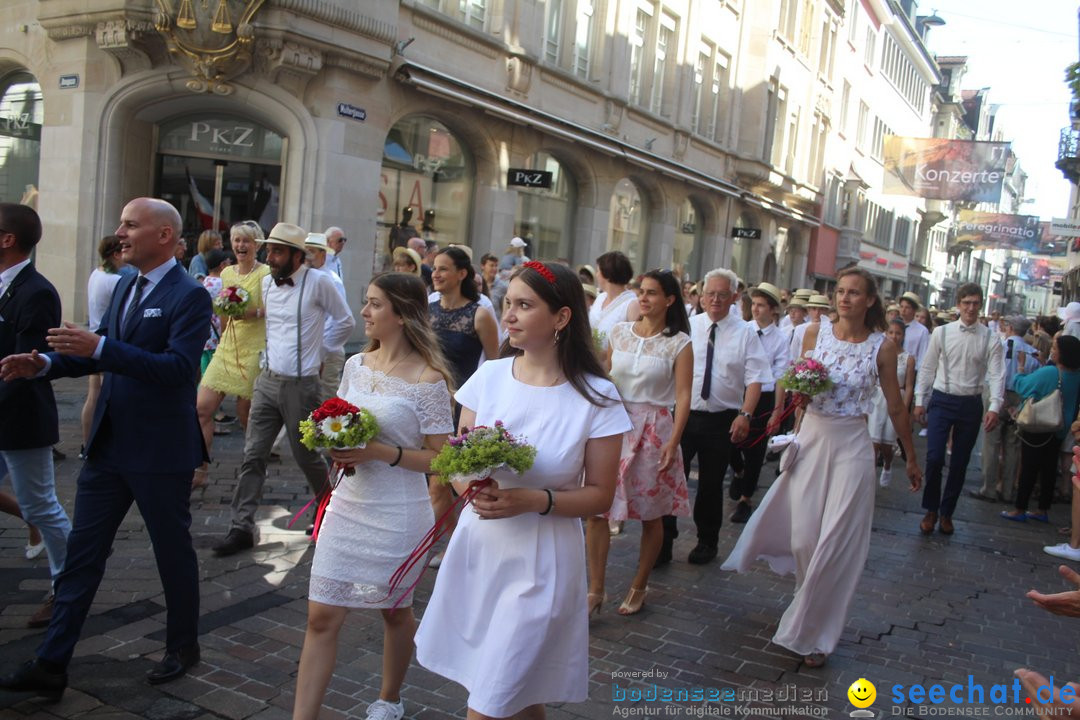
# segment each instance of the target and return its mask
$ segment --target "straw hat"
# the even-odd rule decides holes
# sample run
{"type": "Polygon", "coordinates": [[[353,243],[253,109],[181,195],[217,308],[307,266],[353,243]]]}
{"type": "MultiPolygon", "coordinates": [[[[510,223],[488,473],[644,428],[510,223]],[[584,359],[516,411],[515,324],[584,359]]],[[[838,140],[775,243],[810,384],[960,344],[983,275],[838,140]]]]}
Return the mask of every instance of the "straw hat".
{"type": "Polygon", "coordinates": [[[325,251],[328,250],[328,243],[326,235],[322,233],[309,233],[305,240],[305,247],[309,249],[320,249],[325,251]]]}
{"type": "Polygon", "coordinates": [[[300,250],[305,250],[305,243],[307,236],[306,230],[294,224],[289,223],[279,222],[274,227],[264,242],[266,243],[284,245],[288,247],[300,250]]]}
{"type": "Polygon", "coordinates": [[[402,258],[409,260],[414,266],[412,273],[417,276],[421,276],[421,271],[422,259],[418,253],[410,248],[402,247],[396,247],[393,252],[393,261],[397,261],[402,258]]]}
{"type": "Polygon", "coordinates": [[[914,304],[917,309],[922,307],[922,303],[920,297],[915,293],[910,291],[905,293],[901,296],[900,300],[906,300],[914,304]]]}
{"type": "Polygon", "coordinates": [[[473,252],[472,248],[466,245],[458,244],[454,244],[452,243],[447,246],[462,250],[468,257],[470,264],[473,260],[473,252]]]}
{"type": "Polygon", "coordinates": [[[581,283],[585,294],[595,300],[598,296],[598,291],[596,286],[591,284],[581,283]]]}
{"type": "Polygon", "coordinates": [[[799,297],[794,297],[788,302],[787,307],[788,309],[793,308],[799,308],[806,309],[807,305],[804,299],[799,297]]]}
{"type": "Polygon", "coordinates": [[[804,300],[808,300],[814,294],[813,290],[802,288],[795,290],[794,297],[804,300]]]}
{"type": "Polygon", "coordinates": [[[807,303],[808,308],[830,309],[831,305],[827,297],[819,294],[813,294],[807,303]]]}
{"type": "Polygon", "coordinates": [[[760,295],[771,301],[773,307],[781,305],[781,294],[779,289],[770,283],[762,282],[750,289],[750,296],[755,296],[760,295]]]}

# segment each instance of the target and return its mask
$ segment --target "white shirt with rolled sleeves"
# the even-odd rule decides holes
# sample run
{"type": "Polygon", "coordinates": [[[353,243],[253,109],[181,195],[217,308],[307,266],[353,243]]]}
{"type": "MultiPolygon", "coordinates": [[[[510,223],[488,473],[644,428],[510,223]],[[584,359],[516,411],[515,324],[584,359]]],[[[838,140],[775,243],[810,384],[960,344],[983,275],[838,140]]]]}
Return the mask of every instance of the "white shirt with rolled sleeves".
{"type": "Polygon", "coordinates": [[[915,360],[915,367],[919,369],[928,349],[930,341],[930,332],[919,320],[914,320],[906,325],[903,350],[909,353],[915,360]]]}
{"type": "Polygon", "coordinates": [[[915,402],[916,406],[925,408],[933,390],[961,396],[982,395],[984,385],[989,386],[990,398],[988,412],[1000,412],[1004,398],[1004,366],[1002,345],[998,340],[998,335],[979,322],[968,327],[958,320],[936,328],[931,336],[928,349],[919,368],[915,402]]]}
{"type": "Polygon", "coordinates": [[[742,408],[745,388],[752,383],[771,383],[773,379],[770,363],[756,334],[741,317],[730,311],[727,316],[718,322],[714,342],[714,353],[710,397],[706,400],[701,397],[707,354],[709,331],[712,321],[706,312],[690,318],[692,347],[694,360],[694,373],[691,400],[691,410],[715,412],[742,408]]]}
{"type": "Polygon", "coordinates": [[[327,348],[342,347],[355,326],[355,318],[328,273],[302,266],[291,277],[293,285],[276,285],[271,274],[263,279],[262,289],[265,309],[267,340],[267,368],[273,372],[285,376],[317,376],[327,348]],[[298,319],[300,324],[299,336],[300,344],[298,361],[298,319]],[[302,304],[299,308],[301,288],[303,293],[302,304]]]}
{"type": "Polygon", "coordinates": [[[775,383],[786,371],[790,364],[788,338],[782,330],[773,323],[761,329],[755,320],[750,320],[746,324],[758,339],[771,367],[772,380],[768,382],[762,382],[761,392],[771,392],[775,390],[775,383]]]}

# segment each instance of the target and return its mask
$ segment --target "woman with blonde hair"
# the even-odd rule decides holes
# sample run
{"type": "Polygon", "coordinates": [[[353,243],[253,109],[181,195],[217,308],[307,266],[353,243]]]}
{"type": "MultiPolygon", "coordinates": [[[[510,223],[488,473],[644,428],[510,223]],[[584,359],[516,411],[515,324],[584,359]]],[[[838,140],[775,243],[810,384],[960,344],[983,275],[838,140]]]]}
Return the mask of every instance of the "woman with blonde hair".
{"type": "MultiPolygon", "coordinates": [[[[230,231],[230,241],[237,263],[221,270],[222,287],[237,286],[247,291],[250,300],[242,318],[223,318],[223,328],[218,347],[203,376],[198,390],[197,409],[207,453],[211,450],[214,433],[214,415],[227,394],[237,396],[237,414],[242,428],[246,430],[255,380],[260,372],[259,355],[266,345],[266,333],[261,281],[270,271],[270,267],[256,260],[257,245],[264,239],[260,225],[250,220],[233,225],[230,231]]],[[[193,489],[207,484],[208,466],[204,465],[194,473],[193,489]]]]}
{"type": "Polygon", "coordinates": [[[213,249],[223,250],[223,240],[221,234],[213,230],[204,230],[198,237],[196,254],[192,258],[188,270],[189,275],[200,281],[208,274],[207,255],[213,249]]]}
{"type": "MultiPolygon", "coordinates": [[[[339,632],[350,609],[380,609],[384,631],[381,687],[378,699],[369,706],[366,716],[372,720],[399,720],[405,711],[399,694],[412,656],[415,627],[411,590],[392,594],[387,582],[435,522],[424,479],[431,462],[452,431],[451,400],[452,376],[428,318],[427,292],[421,279],[412,274],[390,273],[376,276],[368,287],[362,314],[369,347],[346,362],[338,396],[373,413],[379,425],[379,435],[363,449],[330,451],[336,465],[354,467],[355,474],[344,477],[334,490],[319,533],[310,574],[308,622],[299,668],[293,718],[316,719],[335,666],[339,632]]],[[[419,562],[398,587],[411,588],[423,565],[419,562]]]]}

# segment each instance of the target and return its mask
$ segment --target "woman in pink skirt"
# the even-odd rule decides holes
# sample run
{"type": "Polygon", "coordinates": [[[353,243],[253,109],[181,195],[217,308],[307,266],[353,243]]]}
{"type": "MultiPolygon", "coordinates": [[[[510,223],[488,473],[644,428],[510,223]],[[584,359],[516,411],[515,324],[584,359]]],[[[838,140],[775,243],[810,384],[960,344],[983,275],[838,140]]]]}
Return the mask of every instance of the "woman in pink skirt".
{"type": "Polygon", "coordinates": [[[617,612],[623,616],[640,612],[646,595],[648,578],[660,551],[663,537],[662,516],[689,516],[690,508],[679,441],[688,419],[693,372],[693,360],[689,334],[689,324],[677,279],[669,271],[652,271],[642,276],[638,303],[643,314],[637,321],[615,324],[609,335],[607,365],[633,421],[633,430],[623,436],[617,489],[611,509],[603,516],[588,519],[587,546],[590,576],[588,599],[589,613],[599,611],[604,601],[605,570],[610,543],[608,520],[641,519],[642,527],[638,567],[629,591],[617,612]]]}

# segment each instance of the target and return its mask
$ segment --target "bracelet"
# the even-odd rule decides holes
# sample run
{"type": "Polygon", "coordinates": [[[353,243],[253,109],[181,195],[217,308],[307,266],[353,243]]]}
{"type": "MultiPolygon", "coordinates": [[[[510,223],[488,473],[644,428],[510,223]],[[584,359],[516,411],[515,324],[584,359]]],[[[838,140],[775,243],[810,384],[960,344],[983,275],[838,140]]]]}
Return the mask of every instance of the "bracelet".
{"type": "Polygon", "coordinates": [[[551,513],[554,508],[554,496],[552,490],[548,489],[544,489],[547,494],[548,502],[547,508],[543,511],[538,514],[542,516],[545,516],[551,513]]]}
{"type": "Polygon", "coordinates": [[[389,467],[393,467],[397,466],[400,462],[402,458],[403,454],[403,450],[402,446],[396,446],[397,451],[397,455],[394,461],[389,463],[389,467]]]}

